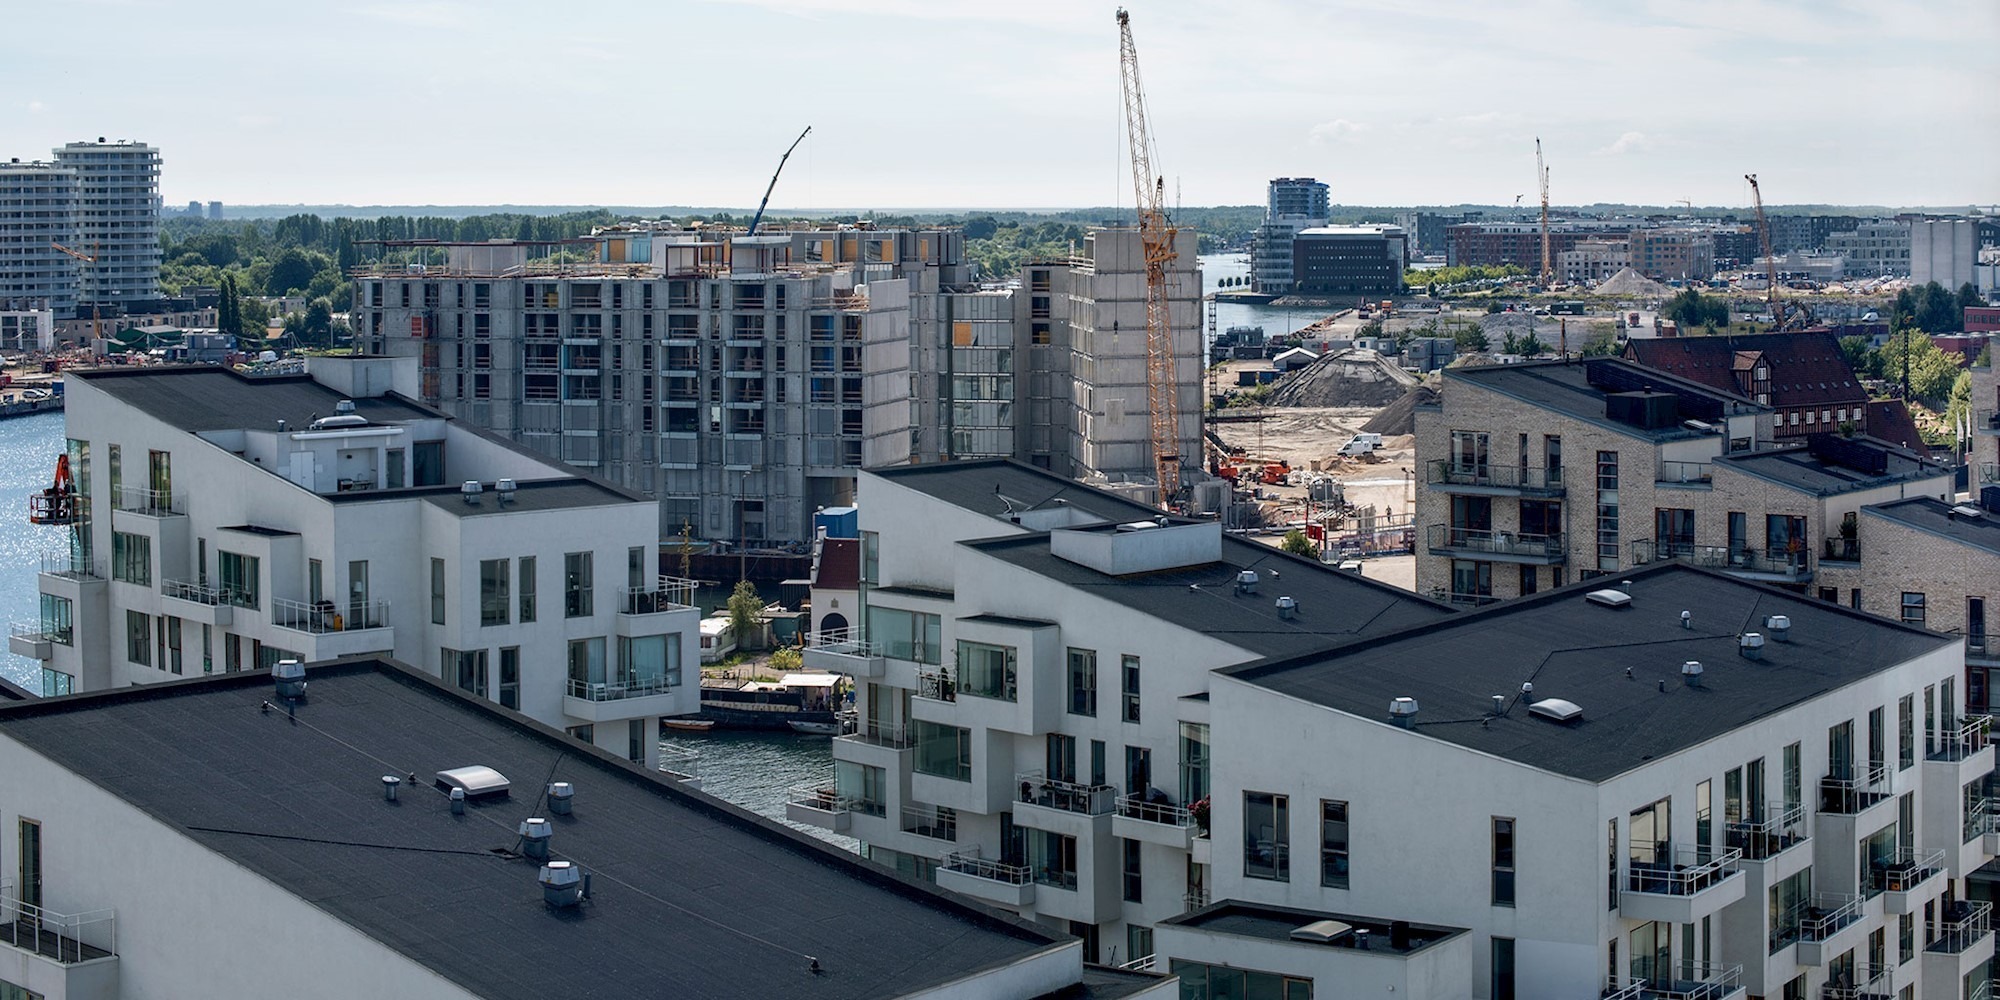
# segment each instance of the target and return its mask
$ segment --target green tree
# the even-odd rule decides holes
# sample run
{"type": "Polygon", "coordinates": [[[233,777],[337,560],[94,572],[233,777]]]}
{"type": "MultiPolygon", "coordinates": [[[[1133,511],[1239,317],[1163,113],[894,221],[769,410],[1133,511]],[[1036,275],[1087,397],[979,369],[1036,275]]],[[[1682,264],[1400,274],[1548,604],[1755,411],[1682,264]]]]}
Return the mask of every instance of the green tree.
{"type": "Polygon", "coordinates": [[[1961,285],[1957,292],[1956,296],[1962,320],[1962,313],[1965,307],[1975,307],[1987,305],[1975,286],[1969,282],[1961,285]]]}
{"type": "Polygon", "coordinates": [[[1454,335],[1454,341],[1458,353],[1483,352],[1490,350],[1491,344],[1489,339],[1481,328],[1474,326],[1458,329],[1454,335]]]}
{"type": "Polygon", "coordinates": [[[1313,545],[1309,537],[1303,530],[1291,529],[1284,537],[1282,541],[1282,549],[1286,552],[1294,555],[1310,557],[1313,553],[1313,545]]]}
{"type": "Polygon", "coordinates": [[[1928,335],[1919,331],[1907,329],[1893,337],[1880,353],[1883,377],[1901,383],[1907,369],[1909,393],[1913,397],[1942,405],[1946,401],[1961,370],[1954,356],[1937,347],[1928,335]]]}
{"type": "Polygon", "coordinates": [[[1697,290],[1689,288],[1674,296],[1661,310],[1661,315],[1672,320],[1685,330],[1707,325],[1727,328],[1729,321],[1727,300],[1702,296],[1697,290]]]}
{"type": "Polygon", "coordinates": [[[1839,338],[1838,345],[1843,357],[1854,372],[1861,373],[1865,368],[1866,362],[1873,349],[1869,337],[1854,335],[1839,338]]]}
{"type": "Polygon", "coordinates": [[[1962,310],[1958,298],[1934,280],[1925,285],[1916,296],[1914,320],[1917,327],[1928,333],[1950,332],[1962,328],[1962,310]]]}
{"type": "Polygon", "coordinates": [[[234,275],[224,274],[221,281],[220,292],[217,307],[217,327],[219,332],[233,336],[241,334],[241,310],[239,297],[234,275]]]}
{"type": "Polygon", "coordinates": [[[739,644],[746,646],[758,627],[759,617],[765,605],[753,584],[745,580],[738,583],[727,602],[727,611],[731,626],[739,644]]]}
{"type": "Polygon", "coordinates": [[[1616,355],[1621,352],[1615,326],[1611,324],[1592,324],[1585,337],[1579,353],[1586,357],[1607,357],[1616,355]]]}
{"type": "Polygon", "coordinates": [[[305,291],[310,287],[315,275],[331,267],[331,261],[325,255],[294,246],[286,249],[272,262],[264,286],[268,295],[283,296],[305,291]]]}

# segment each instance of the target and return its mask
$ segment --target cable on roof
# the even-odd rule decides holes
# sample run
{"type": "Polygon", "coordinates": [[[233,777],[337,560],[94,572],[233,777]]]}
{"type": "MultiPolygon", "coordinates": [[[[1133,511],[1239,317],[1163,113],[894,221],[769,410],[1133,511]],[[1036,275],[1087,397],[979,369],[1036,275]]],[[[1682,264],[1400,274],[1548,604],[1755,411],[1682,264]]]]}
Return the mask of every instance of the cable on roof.
{"type": "Polygon", "coordinates": [[[187,826],[190,831],[240,836],[258,839],[274,840],[414,853],[456,855],[498,860],[502,857],[491,852],[444,848],[434,848],[378,843],[374,843],[272,833],[223,827],[187,826]]]}

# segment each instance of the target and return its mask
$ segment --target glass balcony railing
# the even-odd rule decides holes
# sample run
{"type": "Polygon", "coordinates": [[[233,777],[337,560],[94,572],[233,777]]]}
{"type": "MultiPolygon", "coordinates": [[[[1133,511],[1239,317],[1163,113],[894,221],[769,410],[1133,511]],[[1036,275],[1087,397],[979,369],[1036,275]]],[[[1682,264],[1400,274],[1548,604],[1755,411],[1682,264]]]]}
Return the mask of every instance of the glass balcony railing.
{"type": "Polygon", "coordinates": [[[979,857],[977,853],[961,853],[955,852],[946,856],[940,867],[946,870],[1008,885],[1024,885],[1033,880],[1029,866],[1012,864],[979,857]]]}
{"type": "Polygon", "coordinates": [[[389,604],[386,600],[340,604],[331,601],[305,602],[282,599],[272,599],[271,623],[274,627],[311,634],[321,634],[389,627],[389,604]]]}
{"type": "Polygon", "coordinates": [[[1712,463],[1673,461],[1663,461],[1659,463],[1656,482],[1666,484],[1693,485],[1706,485],[1712,482],[1713,468],[1712,463]]]}
{"type": "Polygon", "coordinates": [[[1466,528],[1449,525],[1435,524],[1427,527],[1429,547],[1433,550],[1450,550],[1497,555],[1527,556],[1545,559],[1560,559],[1565,553],[1563,536],[1559,534],[1527,534],[1515,532],[1466,528]]]}
{"type": "Polygon", "coordinates": [[[1167,802],[1150,800],[1143,794],[1135,793],[1118,798],[1117,813],[1125,818],[1177,828],[1192,828],[1198,826],[1194,815],[1188,808],[1167,802]]]}
{"type": "Polygon", "coordinates": [[[621,588],[619,595],[619,614],[645,614],[693,608],[695,591],[698,586],[697,581],[665,576],[659,578],[651,588],[621,588]]]}
{"type": "Polygon", "coordinates": [[[1715,1000],[1735,994],[1740,989],[1741,965],[1724,966],[1704,963],[1683,962],[1669,964],[1655,975],[1639,977],[1620,977],[1603,993],[1604,1000],[1715,1000]]]}
{"type": "Polygon", "coordinates": [[[610,702],[670,693],[673,688],[680,686],[678,678],[666,676],[632,677],[620,680],[602,681],[591,681],[572,678],[567,681],[566,692],[568,696],[595,702],[610,702]]]}
{"type": "Polygon", "coordinates": [[[186,514],[186,495],[157,490],[132,487],[123,487],[113,493],[114,509],[158,517],[186,514]]]}
{"type": "Polygon", "coordinates": [[[1926,951],[1934,953],[1962,954],[1984,944],[1990,948],[1992,905],[1987,902],[1972,902],[1959,900],[1943,904],[1935,917],[1926,922],[1926,951]]]}
{"type": "Polygon", "coordinates": [[[900,828],[903,832],[923,837],[948,842],[955,842],[957,838],[957,818],[956,811],[947,807],[914,804],[902,806],[900,828]]]}
{"type": "Polygon", "coordinates": [[[1485,464],[1462,464],[1446,460],[1433,460],[1429,466],[1429,483],[1434,485],[1476,487],[1537,492],[1561,492],[1563,488],[1563,470],[1559,467],[1552,470],[1542,468],[1485,464]]]}

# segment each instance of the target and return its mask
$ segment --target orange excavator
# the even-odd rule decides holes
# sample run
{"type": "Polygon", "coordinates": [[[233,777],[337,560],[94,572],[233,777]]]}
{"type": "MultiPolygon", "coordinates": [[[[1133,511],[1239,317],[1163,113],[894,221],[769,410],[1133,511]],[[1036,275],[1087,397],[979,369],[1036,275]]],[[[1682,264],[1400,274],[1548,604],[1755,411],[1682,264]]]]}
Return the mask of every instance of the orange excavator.
{"type": "Polygon", "coordinates": [[[29,519],[31,523],[45,525],[74,525],[81,519],[81,496],[76,492],[67,454],[58,455],[53,485],[49,488],[33,494],[29,497],[29,519]]]}

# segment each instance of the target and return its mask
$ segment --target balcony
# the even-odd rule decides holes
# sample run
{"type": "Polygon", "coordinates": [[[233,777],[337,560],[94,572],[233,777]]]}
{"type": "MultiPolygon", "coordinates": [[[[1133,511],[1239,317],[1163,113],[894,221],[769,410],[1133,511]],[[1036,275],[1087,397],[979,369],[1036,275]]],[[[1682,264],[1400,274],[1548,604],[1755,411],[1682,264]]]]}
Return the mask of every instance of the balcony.
{"type": "Polygon", "coordinates": [[[43,552],[40,558],[40,572],[42,576],[66,580],[83,582],[87,581],[102,582],[106,577],[102,564],[93,562],[66,550],[43,552]]]}
{"type": "Polygon", "coordinates": [[[1979,632],[1964,635],[1965,653],[1968,663],[1973,665],[2000,666],[2000,640],[1996,640],[1991,633],[1979,632]]]}
{"type": "Polygon", "coordinates": [[[910,752],[914,745],[913,735],[907,726],[870,720],[860,720],[855,730],[835,738],[833,747],[835,759],[881,768],[886,772],[899,774],[909,770],[910,752]]]}
{"type": "Polygon", "coordinates": [[[1567,560],[1563,536],[1559,534],[1525,534],[1434,524],[1427,527],[1429,551],[1433,554],[1481,560],[1539,565],[1561,564],[1567,560]]]}
{"type": "Polygon", "coordinates": [[[1144,794],[1132,793],[1118,799],[1117,810],[1112,822],[1112,831],[1115,836],[1127,839],[1158,844],[1184,851],[1188,850],[1199,829],[1198,821],[1188,808],[1165,801],[1151,800],[1144,794]]]}
{"type": "Polygon", "coordinates": [[[1841,982],[1830,982],[1822,986],[1819,1000],[1891,1000],[1896,995],[1893,983],[1892,968],[1888,966],[1872,966],[1862,963],[1854,966],[1851,975],[1843,976],[1841,982]]]}
{"type": "Polygon", "coordinates": [[[948,703],[955,703],[957,699],[957,689],[955,683],[947,672],[938,668],[919,668],[917,672],[917,685],[915,696],[919,698],[948,703]]]}
{"type": "Polygon", "coordinates": [[[1733,1000],[1743,995],[1740,965],[1724,966],[1699,963],[1683,962],[1650,979],[1621,978],[1603,994],[1605,1000],[1733,1000]]]}
{"type": "Polygon", "coordinates": [[[196,582],[176,580],[163,580],[161,584],[162,609],[165,613],[199,623],[219,627],[229,627],[233,622],[233,610],[237,602],[236,595],[223,589],[196,582]]]}
{"type": "Polygon", "coordinates": [[[1866,887],[1870,895],[1883,894],[1885,911],[1894,914],[1907,914],[1917,912],[1928,898],[1934,896],[1945,873],[1945,856],[1943,850],[1926,853],[1909,849],[1900,849],[1885,859],[1871,861],[1868,867],[1866,887]]]}
{"type": "Polygon", "coordinates": [[[563,701],[563,713],[570,718],[589,723],[678,715],[696,710],[698,693],[684,695],[685,687],[678,679],[664,676],[630,676],[608,681],[568,680],[563,701]]]}
{"type": "Polygon", "coordinates": [[[10,626],[9,651],[15,655],[38,660],[47,660],[53,658],[55,645],[70,645],[73,637],[73,627],[58,627],[44,623],[14,623],[10,626]]]}
{"type": "MultiPolygon", "coordinates": [[[[1713,914],[1745,896],[1745,883],[1740,866],[1741,852],[1734,849],[1719,851],[1706,846],[1671,848],[1664,843],[1649,845],[1654,861],[1630,860],[1619,897],[1620,916],[1637,920],[1658,920],[1685,924],[1713,914]]],[[[1634,853],[1649,849],[1647,844],[1633,844],[1634,853]]]]}
{"type": "Polygon", "coordinates": [[[1834,956],[1853,947],[1864,935],[1863,922],[1866,912],[1864,896],[1851,894],[1817,893],[1786,921],[1797,924],[1797,960],[1802,965],[1822,965],[1834,956]]]}
{"type": "Polygon", "coordinates": [[[957,811],[950,808],[920,804],[907,804],[902,807],[899,827],[902,832],[916,836],[946,842],[957,842],[957,811]]]}
{"type": "Polygon", "coordinates": [[[1992,959],[1991,903],[1958,900],[1941,905],[1937,916],[1926,922],[1924,978],[1927,982],[1935,978],[1954,983],[1961,981],[1966,973],[1992,959]]]}
{"type": "Polygon", "coordinates": [[[1035,883],[1028,867],[981,858],[976,850],[969,852],[955,852],[946,856],[936,873],[938,887],[963,893],[985,901],[1015,908],[1031,905],[1035,897],[1035,883]]]}
{"type": "Polygon", "coordinates": [[[1861,559],[1861,550],[1858,538],[1837,537],[1824,539],[1821,557],[1821,562],[1858,563],[1861,559]]]}
{"type": "Polygon", "coordinates": [[[1210,905],[1210,895],[1206,888],[1196,887],[1185,893],[1183,899],[1185,912],[1193,912],[1210,905]]]}
{"type": "Polygon", "coordinates": [[[1090,843],[1099,837],[1109,835],[1112,815],[1117,807],[1117,790],[1109,785],[1092,785],[1046,778],[1040,769],[1016,773],[1017,800],[1013,807],[1013,819],[1016,826],[1046,831],[1076,838],[1082,843],[1090,843]]]}
{"type": "Polygon", "coordinates": [[[1427,483],[1435,492],[1468,495],[1527,496],[1561,496],[1565,490],[1561,468],[1550,470],[1534,467],[1487,465],[1465,465],[1446,460],[1434,460],[1429,464],[1427,483]]]}
{"type": "Polygon", "coordinates": [[[786,802],[786,819],[791,822],[822,828],[837,833],[846,833],[850,828],[852,814],[860,803],[856,798],[839,794],[831,784],[810,784],[793,788],[786,802]]]}
{"type": "Polygon", "coordinates": [[[186,512],[186,495],[132,487],[124,487],[112,492],[113,506],[116,511],[131,513],[157,518],[184,516],[186,512]]]}
{"type": "Polygon", "coordinates": [[[29,992],[23,995],[58,997],[111,996],[117,994],[117,927],[115,910],[107,908],[68,915],[22,901],[11,878],[0,882],[0,941],[15,949],[18,957],[8,962],[9,978],[29,992]]]}
{"type": "Polygon", "coordinates": [[[311,637],[298,651],[309,659],[325,659],[368,652],[387,652],[394,648],[388,601],[360,602],[337,605],[329,600],[312,603],[273,598],[271,602],[271,624],[274,628],[311,637]]]}
{"type": "Polygon", "coordinates": [[[1993,771],[1995,764],[1990,738],[1991,722],[1990,716],[1963,716],[1952,729],[1927,736],[1924,766],[1926,788],[1935,785],[1939,794],[1948,794],[1955,798],[1963,785],[1993,771]]]}
{"type": "Polygon", "coordinates": [[[1813,576],[1808,552],[1777,548],[1763,550],[1640,540],[1632,543],[1631,558],[1635,565],[1676,558],[1686,560],[1690,564],[1723,571],[1746,579],[1780,582],[1806,582],[1813,576]]]}
{"type": "Polygon", "coordinates": [[[834,630],[822,630],[810,634],[803,650],[803,666],[808,669],[846,674],[857,678],[882,678],[886,672],[886,657],[883,648],[862,639],[859,627],[834,630]]]}
{"type": "Polygon", "coordinates": [[[1768,861],[1808,840],[1803,804],[1788,808],[1774,802],[1767,810],[1768,819],[1726,823],[1726,846],[1741,851],[1743,860],[1753,862],[1768,861]]]}
{"type": "Polygon", "coordinates": [[[1673,461],[1660,461],[1656,475],[1655,486],[1698,488],[1708,488],[1712,485],[1713,467],[1710,463],[1673,461]]]}
{"type": "Polygon", "coordinates": [[[692,580],[664,576],[657,579],[651,588],[620,588],[618,596],[617,613],[624,617],[643,616],[695,609],[694,596],[698,583],[692,580]]]}

